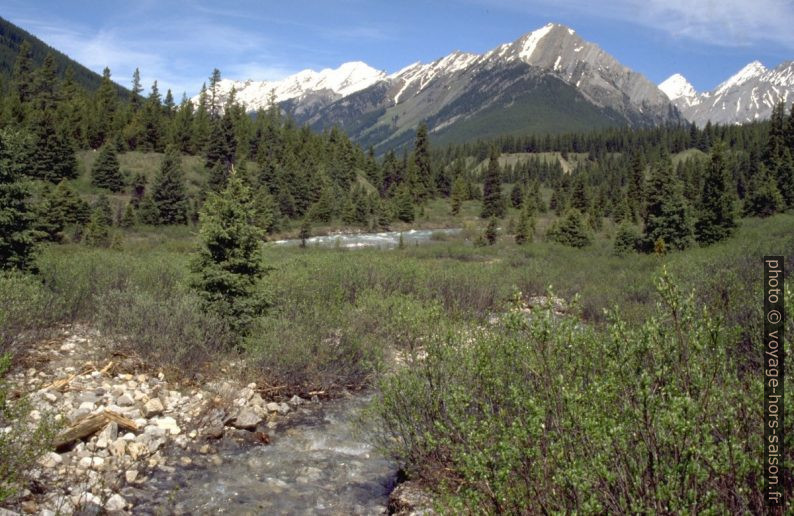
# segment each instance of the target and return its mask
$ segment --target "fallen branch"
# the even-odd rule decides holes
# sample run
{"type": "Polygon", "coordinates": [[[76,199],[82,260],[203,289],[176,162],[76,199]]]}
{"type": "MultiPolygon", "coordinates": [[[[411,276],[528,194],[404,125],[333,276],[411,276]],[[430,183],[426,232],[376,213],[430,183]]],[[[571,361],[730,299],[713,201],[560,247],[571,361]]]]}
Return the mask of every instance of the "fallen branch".
{"type": "Polygon", "coordinates": [[[137,424],[132,420],[112,411],[106,410],[103,412],[90,415],[79,420],[55,439],[54,445],[56,449],[62,448],[76,441],[90,436],[104,428],[109,422],[113,421],[123,428],[134,431],[138,430],[137,424]]]}

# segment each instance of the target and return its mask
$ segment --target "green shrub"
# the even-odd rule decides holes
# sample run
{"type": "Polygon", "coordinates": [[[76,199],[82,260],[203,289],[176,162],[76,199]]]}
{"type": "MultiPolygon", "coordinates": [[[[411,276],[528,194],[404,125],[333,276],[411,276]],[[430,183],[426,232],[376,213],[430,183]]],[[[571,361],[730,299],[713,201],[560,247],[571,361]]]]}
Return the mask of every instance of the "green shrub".
{"type": "Polygon", "coordinates": [[[428,358],[385,379],[372,413],[378,422],[376,435],[381,445],[414,476],[427,479],[440,495],[440,507],[451,513],[538,513],[542,512],[627,513],[677,512],[754,513],[763,511],[760,476],[762,439],[760,401],[764,384],[759,370],[745,374],[733,351],[738,335],[737,329],[725,326],[723,319],[681,292],[665,273],[658,280],[659,303],[654,314],[642,325],[630,326],[614,312],[606,331],[582,325],[575,317],[559,318],[546,311],[528,318],[521,310],[511,311],[497,328],[441,333],[428,345],[428,358]]]}
{"type": "Polygon", "coordinates": [[[0,273],[0,324],[0,356],[9,353],[13,354],[27,343],[42,335],[55,320],[53,310],[53,298],[46,290],[39,279],[31,275],[12,272],[0,273]]]}
{"type": "Polygon", "coordinates": [[[622,256],[636,252],[641,235],[638,229],[632,224],[624,223],[619,226],[614,242],[614,253],[619,256],[622,256]]]}

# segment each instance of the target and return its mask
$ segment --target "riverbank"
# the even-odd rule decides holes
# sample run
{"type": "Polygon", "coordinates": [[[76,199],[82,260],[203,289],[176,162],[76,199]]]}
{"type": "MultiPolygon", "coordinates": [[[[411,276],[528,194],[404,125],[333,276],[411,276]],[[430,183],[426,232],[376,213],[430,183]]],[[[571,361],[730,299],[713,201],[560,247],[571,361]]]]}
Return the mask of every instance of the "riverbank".
{"type": "Polygon", "coordinates": [[[116,513],[132,510],[141,503],[143,488],[159,475],[186,468],[209,468],[224,462],[219,449],[265,447],[274,435],[293,418],[298,407],[319,405],[319,399],[308,400],[295,396],[287,402],[266,401],[255,383],[244,385],[229,380],[209,381],[203,384],[166,379],[163,373],[133,358],[114,353],[98,333],[83,326],[62,327],[49,340],[38,342],[18,358],[19,366],[5,378],[14,399],[24,399],[30,402],[29,423],[36,425],[46,418],[58,425],[53,447],[41,456],[27,476],[33,482],[4,503],[8,508],[29,514],[68,514],[79,511],[106,511],[116,513]]]}

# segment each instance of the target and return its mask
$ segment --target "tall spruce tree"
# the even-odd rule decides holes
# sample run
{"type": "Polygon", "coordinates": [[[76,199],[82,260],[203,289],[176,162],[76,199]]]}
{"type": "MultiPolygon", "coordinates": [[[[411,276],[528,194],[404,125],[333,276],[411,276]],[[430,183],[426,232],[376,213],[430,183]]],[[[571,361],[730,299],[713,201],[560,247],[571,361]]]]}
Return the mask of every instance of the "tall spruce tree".
{"type": "Polygon", "coordinates": [[[711,156],[711,162],[706,175],[698,209],[698,215],[695,225],[695,235],[698,242],[708,245],[722,240],[729,237],[737,227],[736,192],[734,184],[729,175],[725,154],[726,150],[724,143],[719,141],[712,145],[711,156]]]}
{"type": "Polygon", "coordinates": [[[672,172],[672,163],[669,156],[665,156],[653,166],[651,176],[647,186],[645,215],[644,248],[645,252],[652,252],[657,242],[662,241],[667,249],[683,250],[691,246],[693,239],[692,221],[689,208],[683,195],[683,187],[672,172]]]}
{"type": "Polygon", "coordinates": [[[91,170],[91,184],[96,187],[101,188],[105,188],[113,192],[120,192],[124,187],[124,179],[121,173],[119,164],[116,153],[115,146],[111,144],[105,144],[102,147],[97,158],[94,163],[91,170]]]}
{"type": "Polygon", "coordinates": [[[488,166],[484,177],[483,188],[483,202],[481,214],[481,218],[486,218],[495,217],[500,218],[504,216],[505,210],[504,202],[501,191],[501,168],[499,164],[499,152],[496,146],[492,146],[490,154],[488,166]]]}
{"type": "Polygon", "coordinates": [[[569,209],[561,219],[557,220],[547,232],[546,237],[550,240],[569,246],[579,248],[586,247],[592,243],[592,238],[588,227],[581,213],[576,209],[569,209]]]}
{"type": "Polygon", "coordinates": [[[434,196],[437,186],[432,165],[429,142],[428,128],[425,122],[421,122],[417,129],[414,148],[413,159],[416,166],[416,172],[420,186],[420,199],[434,196]]]}
{"type": "Polygon", "coordinates": [[[175,146],[169,146],[164,155],[159,172],[155,178],[152,193],[152,198],[157,208],[158,216],[158,223],[162,225],[181,224],[188,224],[188,201],[184,176],[181,164],[181,156],[175,146]]]}
{"type": "Polygon", "coordinates": [[[777,183],[774,178],[770,175],[766,167],[762,163],[758,171],[750,180],[747,194],[744,200],[744,214],[749,216],[766,217],[781,211],[785,208],[785,202],[779,191],[777,183]]]}
{"type": "Polygon", "coordinates": [[[267,271],[262,258],[260,245],[263,233],[254,223],[255,213],[250,190],[238,176],[232,174],[225,189],[219,194],[210,193],[200,215],[199,249],[191,265],[195,278],[193,286],[204,301],[206,307],[224,318],[237,336],[245,336],[253,321],[264,312],[268,304],[261,288],[261,281],[267,271]]]}
{"type": "Polygon", "coordinates": [[[27,270],[33,266],[38,235],[35,229],[35,213],[29,202],[29,188],[24,175],[28,165],[24,160],[25,153],[24,149],[27,143],[20,133],[5,129],[0,131],[0,269],[16,269],[27,270]]]}

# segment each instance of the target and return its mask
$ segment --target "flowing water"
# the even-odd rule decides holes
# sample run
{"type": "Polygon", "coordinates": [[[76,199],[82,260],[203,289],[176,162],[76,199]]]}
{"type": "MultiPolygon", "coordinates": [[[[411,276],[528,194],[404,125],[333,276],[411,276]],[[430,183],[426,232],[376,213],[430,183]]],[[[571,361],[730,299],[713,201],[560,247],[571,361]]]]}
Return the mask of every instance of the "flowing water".
{"type": "MultiPolygon", "coordinates": [[[[450,229],[412,230],[401,232],[388,232],[353,234],[338,234],[312,237],[307,240],[307,245],[312,246],[352,248],[367,247],[373,247],[392,248],[398,246],[401,234],[405,245],[433,242],[433,235],[453,235],[461,232],[461,228],[452,228],[450,229]]],[[[272,245],[300,245],[300,239],[272,241],[272,245]]]]}
{"type": "Polygon", "coordinates": [[[327,402],[313,407],[300,409],[287,428],[273,433],[271,445],[220,451],[223,464],[179,469],[172,473],[157,473],[148,485],[157,492],[135,512],[164,514],[270,514],[367,515],[384,513],[388,496],[395,483],[396,466],[377,453],[361,434],[356,418],[368,400],[365,396],[327,402]]]}

